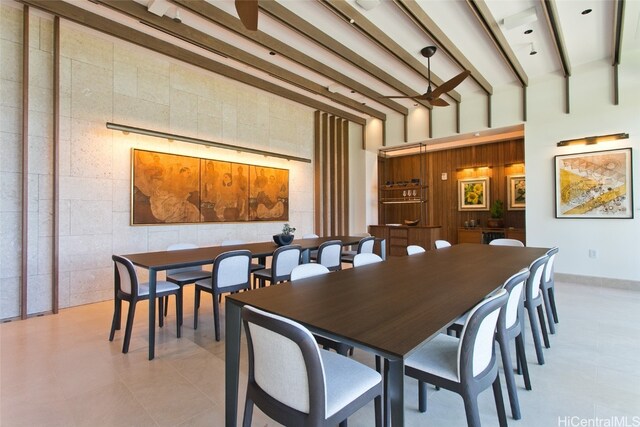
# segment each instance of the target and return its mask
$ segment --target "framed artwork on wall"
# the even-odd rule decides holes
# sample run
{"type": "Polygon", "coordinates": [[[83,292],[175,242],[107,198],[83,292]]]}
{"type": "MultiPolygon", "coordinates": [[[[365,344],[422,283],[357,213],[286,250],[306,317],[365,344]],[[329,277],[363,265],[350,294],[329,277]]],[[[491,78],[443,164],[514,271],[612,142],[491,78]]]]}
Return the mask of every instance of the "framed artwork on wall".
{"type": "Polygon", "coordinates": [[[632,159],[632,148],[619,149],[586,153],[579,153],[555,156],[555,196],[556,218],[607,218],[626,219],[633,218],[632,159]]]}
{"type": "Polygon", "coordinates": [[[458,193],[459,211],[484,211],[489,210],[490,191],[489,188],[489,177],[477,177],[475,178],[466,178],[458,180],[458,193]]]}
{"type": "Polygon", "coordinates": [[[142,150],[132,149],[131,225],[135,225],[262,221],[280,221],[289,219],[289,170],[267,167],[142,150]]]}
{"type": "Polygon", "coordinates": [[[518,175],[513,175],[507,176],[507,193],[508,199],[507,210],[524,210],[526,206],[526,183],[524,174],[520,174],[518,175]]]}

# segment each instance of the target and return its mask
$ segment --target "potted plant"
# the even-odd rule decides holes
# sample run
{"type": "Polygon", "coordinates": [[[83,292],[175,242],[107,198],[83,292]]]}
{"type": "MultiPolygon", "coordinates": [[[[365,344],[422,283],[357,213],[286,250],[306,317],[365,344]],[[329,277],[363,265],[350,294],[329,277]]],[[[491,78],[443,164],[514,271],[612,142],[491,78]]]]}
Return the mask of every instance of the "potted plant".
{"type": "Polygon", "coordinates": [[[295,227],[291,227],[288,223],[285,223],[280,234],[273,235],[273,240],[278,246],[282,246],[291,244],[294,238],[294,233],[297,229],[295,227]]]}
{"type": "Polygon", "coordinates": [[[487,223],[488,228],[503,228],[504,226],[503,216],[504,212],[504,205],[502,200],[498,199],[491,204],[490,210],[490,218],[487,223]]]}

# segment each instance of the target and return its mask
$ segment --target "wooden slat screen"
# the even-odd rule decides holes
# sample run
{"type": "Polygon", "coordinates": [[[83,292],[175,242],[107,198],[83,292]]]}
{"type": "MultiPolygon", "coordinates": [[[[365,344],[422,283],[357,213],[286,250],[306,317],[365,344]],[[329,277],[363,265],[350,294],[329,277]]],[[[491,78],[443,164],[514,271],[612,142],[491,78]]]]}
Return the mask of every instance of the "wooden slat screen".
{"type": "Polygon", "coordinates": [[[323,112],[317,111],[315,115],[315,144],[314,151],[315,155],[314,166],[315,209],[314,222],[315,233],[321,236],[334,235],[344,235],[349,233],[349,209],[348,148],[349,142],[348,131],[349,121],[323,112]]]}

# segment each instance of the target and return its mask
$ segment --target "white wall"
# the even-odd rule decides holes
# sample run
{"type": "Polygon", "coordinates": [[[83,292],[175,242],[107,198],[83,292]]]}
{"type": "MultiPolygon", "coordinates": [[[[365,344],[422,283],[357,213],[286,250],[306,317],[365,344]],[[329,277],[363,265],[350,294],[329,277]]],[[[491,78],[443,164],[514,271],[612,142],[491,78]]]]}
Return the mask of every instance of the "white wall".
{"type": "MultiPolygon", "coordinates": [[[[550,247],[556,245],[561,247],[555,270],[561,273],[631,281],[633,286],[640,286],[640,263],[637,258],[640,247],[640,209],[637,147],[640,135],[640,53],[625,55],[620,70],[620,105],[613,105],[613,68],[607,61],[574,68],[570,80],[571,114],[564,114],[564,79],[557,74],[531,81],[527,92],[528,102],[528,117],[525,126],[525,149],[527,184],[527,244],[534,246],[550,247]],[[636,202],[635,219],[555,219],[554,214],[554,156],[560,154],[612,149],[633,146],[634,193],[636,202]],[[620,132],[630,133],[630,139],[612,143],[601,144],[593,148],[586,146],[558,148],[555,143],[564,139],[620,132]],[[597,249],[598,256],[594,259],[588,257],[588,249],[597,249]]],[[[515,86],[495,88],[492,104],[493,127],[498,128],[522,123],[522,89],[515,86]]],[[[461,105],[461,133],[487,130],[487,107],[486,96],[466,95],[461,105]]],[[[455,135],[455,110],[451,107],[434,109],[434,138],[455,135]]],[[[401,141],[401,135],[387,135],[387,141],[401,141]]],[[[409,122],[410,129],[414,129],[418,124],[409,122]]]]}

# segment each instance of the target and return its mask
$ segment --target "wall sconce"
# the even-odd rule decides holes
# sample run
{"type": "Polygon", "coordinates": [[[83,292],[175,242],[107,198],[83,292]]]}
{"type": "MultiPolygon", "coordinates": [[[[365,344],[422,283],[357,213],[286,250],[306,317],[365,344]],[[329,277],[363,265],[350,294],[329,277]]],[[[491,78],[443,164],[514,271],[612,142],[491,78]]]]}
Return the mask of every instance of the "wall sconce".
{"type": "Polygon", "coordinates": [[[480,166],[474,166],[462,167],[456,168],[456,171],[476,171],[484,169],[491,169],[492,167],[493,166],[486,165],[482,165],[480,166]]]}
{"type": "Polygon", "coordinates": [[[602,135],[596,136],[592,136],[567,140],[563,140],[557,143],[557,146],[560,147],[572,145],[593,145],[602,142],[617,141],[615,140],[628,139],[630,134],[626,133],[618,133],[616,134],[602,135]]]}
{"type": "Polygon", "coordinates": [[[311,159],[304,158],[250,148],[228,144],[186,136],[168,133],[125,125],[108,122],[105,124],[108,129],[121,131],[125,134],[132,133],[166,139],[170,141],[180,141],[198,144],[205,146],[233,150],[239,152],[244,152],[261,155],[268,157],[273,157],[302,162],[311,163],[311,159]]]}

